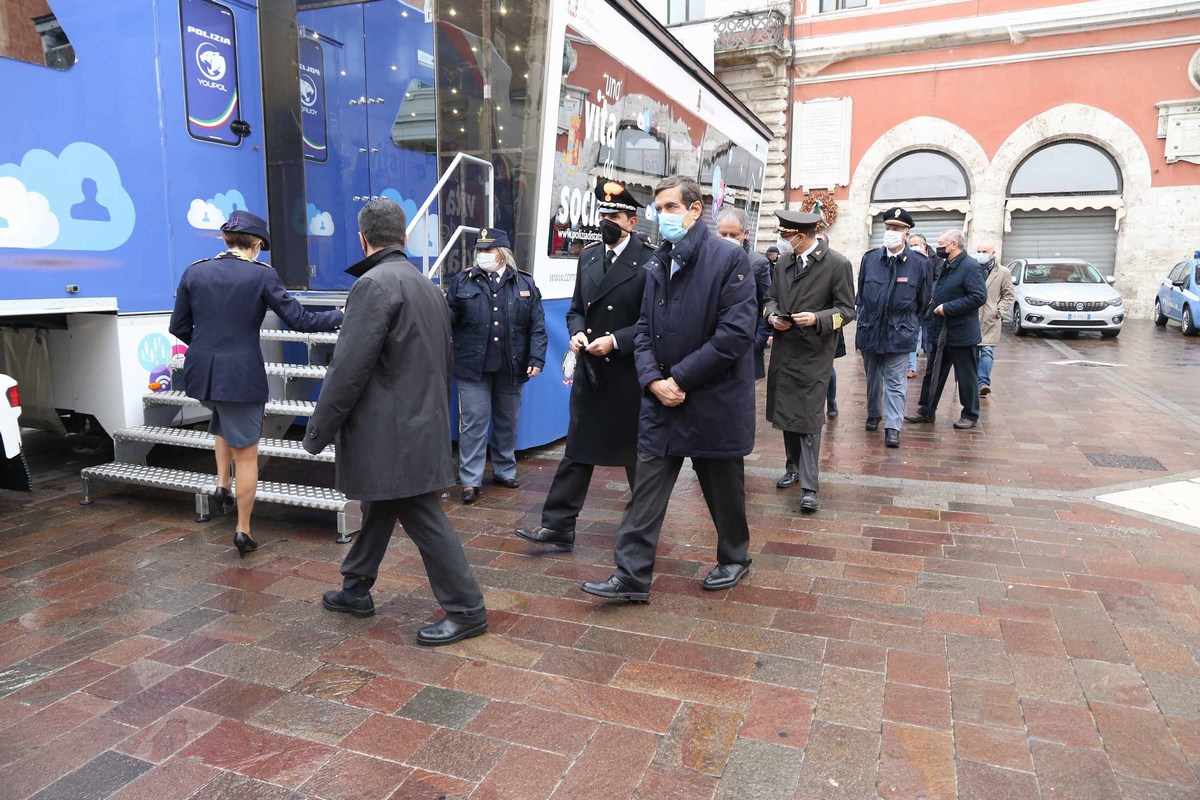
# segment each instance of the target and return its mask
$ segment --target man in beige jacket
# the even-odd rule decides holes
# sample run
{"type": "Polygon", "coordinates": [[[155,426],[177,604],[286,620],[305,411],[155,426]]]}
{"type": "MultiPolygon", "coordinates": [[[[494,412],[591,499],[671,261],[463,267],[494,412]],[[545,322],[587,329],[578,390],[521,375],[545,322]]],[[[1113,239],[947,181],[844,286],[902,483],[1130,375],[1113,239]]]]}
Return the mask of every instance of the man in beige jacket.
{"type": "Polygon", "coordinates": [[[1003,319],[1009,315],[1015,299],[1011,271],[997,262],[994,244],[982,244],[977,247],[976,259],[984,269],[986,277],[987,303],[979,309],[981,332],[981,343],[978,347],[979,355],[979,395],[985,396],[991,393],[991,375],[994,359],[994,348],[1000,342],[1003,319]]]}

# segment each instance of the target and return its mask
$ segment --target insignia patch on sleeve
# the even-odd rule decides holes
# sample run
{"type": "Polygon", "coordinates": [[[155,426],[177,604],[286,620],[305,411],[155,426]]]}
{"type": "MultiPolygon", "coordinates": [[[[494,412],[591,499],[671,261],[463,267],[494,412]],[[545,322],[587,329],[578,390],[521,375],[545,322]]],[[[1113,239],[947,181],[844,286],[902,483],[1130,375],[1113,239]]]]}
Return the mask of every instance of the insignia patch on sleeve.
{"type": "Polygon", "coordinates": [[[832,316],[832,320],[834,331],[839,329],[844,325],[844,320],[841,314],[836,311],[832,316]]]}

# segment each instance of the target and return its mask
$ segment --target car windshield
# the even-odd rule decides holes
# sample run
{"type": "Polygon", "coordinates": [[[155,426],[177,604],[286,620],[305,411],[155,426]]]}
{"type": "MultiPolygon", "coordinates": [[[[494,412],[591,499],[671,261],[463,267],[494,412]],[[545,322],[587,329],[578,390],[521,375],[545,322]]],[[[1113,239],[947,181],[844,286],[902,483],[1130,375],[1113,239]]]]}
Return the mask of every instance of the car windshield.
{"type": "Polygon", "coordinates": [[[1072,283],[1095,284],[1104,283],[1104,279],[1092,265],[1084,263],[1072,264],[1031,263],[1026,266],[1023,282],[1033,284],[1064,283],[1072,283]]]}

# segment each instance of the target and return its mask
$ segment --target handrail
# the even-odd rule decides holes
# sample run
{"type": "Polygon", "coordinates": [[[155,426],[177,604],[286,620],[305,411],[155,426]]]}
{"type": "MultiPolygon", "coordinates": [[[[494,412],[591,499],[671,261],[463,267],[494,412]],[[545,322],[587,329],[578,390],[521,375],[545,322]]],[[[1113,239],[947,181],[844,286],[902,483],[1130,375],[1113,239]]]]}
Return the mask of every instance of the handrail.
{"type": "Polygon", "coordinates": [[[427,268],[424,274],[428,278],[437,273],[455,245],[464,232],[474,233],[478,234],[481,229],[469,226],[460,225],[456,230],[431,267],[427,268]]]}
{"type": "MultiPolygon", "coordinates": [[[[488,178],[486,186],[487,200],[487,227],[494,227],[494,166],[491,162],[460,151],[445,170],[420,208],[409,222],[405,235],[410,238],[417,227],[418,220],[425,218],[427,227],[429,209],[444,187],[461,163],[465,161],[477,164],[487,169],[488,178]]],[[[479,229],[460,226],[449,243],[440,252],[434,266],[440,265],[455,240],[466,229],[477,233],[479,229]]],[[[431,271],[427,249],[422,257],[423,263],[423,272],[428,276],[431,271]]]]}

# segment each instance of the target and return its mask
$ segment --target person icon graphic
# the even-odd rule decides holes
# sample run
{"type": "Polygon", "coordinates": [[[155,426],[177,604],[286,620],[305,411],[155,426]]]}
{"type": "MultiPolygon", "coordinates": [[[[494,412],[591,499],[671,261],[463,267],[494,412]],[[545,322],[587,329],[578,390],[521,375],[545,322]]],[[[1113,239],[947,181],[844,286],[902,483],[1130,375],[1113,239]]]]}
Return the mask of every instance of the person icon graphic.
{"type": "Polygon", "coordinates": [[[76,204],[71,207],[71,217],[76,220],[108,222],[112,219],[109,210],[96,200],[98,189],[96,181],[90,178],[86,178],[81,181],[82,202],[76,204]]]}

